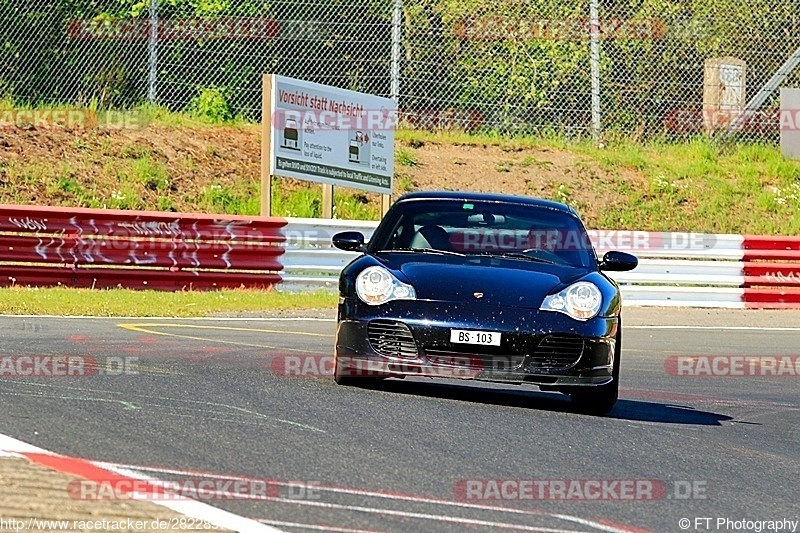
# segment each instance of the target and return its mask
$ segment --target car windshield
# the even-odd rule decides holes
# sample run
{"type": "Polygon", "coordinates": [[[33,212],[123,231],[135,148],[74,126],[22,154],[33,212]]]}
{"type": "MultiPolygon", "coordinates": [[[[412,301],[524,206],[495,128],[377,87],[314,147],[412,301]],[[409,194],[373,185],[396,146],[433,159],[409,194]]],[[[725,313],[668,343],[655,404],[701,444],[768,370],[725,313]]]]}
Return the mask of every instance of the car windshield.
{"type": "Polygon", "coordinates": [[[399,203],[381,224],[370,243],[370,251],[374,253],[384,251],[404,251],[457,254],[467,256],[492,256],[588,268],[594,261],[594,253],[587,234],[579,219],[571,214],[542,206],[489,201],[439,200],[420,200],[399,203]]]}

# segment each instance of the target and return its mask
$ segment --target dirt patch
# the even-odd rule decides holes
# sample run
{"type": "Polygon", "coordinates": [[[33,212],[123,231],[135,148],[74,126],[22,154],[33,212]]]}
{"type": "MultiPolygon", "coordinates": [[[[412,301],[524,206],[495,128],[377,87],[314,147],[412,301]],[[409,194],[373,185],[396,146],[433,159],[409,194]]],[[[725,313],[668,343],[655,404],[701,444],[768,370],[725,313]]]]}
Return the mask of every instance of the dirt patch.
{"type": "MultiPolygon", "coordinates": [[[[257,126],[184,128],[151,126],[140,130],[66,130],[50,129],[0,130],[0,203],[166,210],[189,212],[207,212],[212,208],[207,200],[210,193],[232,188],[257,202],[260,186],[260,130],[257,126]]],[[[454,145],[429,142],[421,145],[398,145],[398,153],[404,152],[395,162],[396,194],[417,190],[467,190],[542,197],[571,203],[577,207],[589,225],[596,221],[598,213],[620,205],[623,190],[648,186],[637,172],[606,168],[599,162],[572,152],[546,147],[521,149],[482,145],[454,145]]],[[[280,179],[280,187],[285,190],[317,187],[306,182],[280,179]]]]}
{"type": "Polygon", "coordinates": [[[240,187],[243,181],[258,181],[260,148],[258,133],[251,130],[236,128],[201,128],[197,129],[149,127],[145,129],[124,131],[35,129],[0,132],[0,203],[96,207],[144,208],[183,211],[199,211],[203,190],[213,184],[225,187],[240,187]],[[126,193],[131,197],[126,206],[122,196],[126,193]],[[160,197],[169,198],[169,202],[158,203],[160,197]]]}
{"type": "Polygon", "coordinates": [[[399,186],[405,185],[409,190],[456,190],[488,192],[538,197],[566,202],[578,207],[585,221],[592,222],[601,210],[622,201],[617,191],[625,187],[644,187],[646,182],[637,172],[606,169],[595,161],[571,152],[547,147],[519,149],[505,149],[495,146],[450,145],[427,143],[418,147],[405,146],[400,149],[409,152],[416,164],[402,164],[402,158],[396,162],[395,169],[399,186]]]}

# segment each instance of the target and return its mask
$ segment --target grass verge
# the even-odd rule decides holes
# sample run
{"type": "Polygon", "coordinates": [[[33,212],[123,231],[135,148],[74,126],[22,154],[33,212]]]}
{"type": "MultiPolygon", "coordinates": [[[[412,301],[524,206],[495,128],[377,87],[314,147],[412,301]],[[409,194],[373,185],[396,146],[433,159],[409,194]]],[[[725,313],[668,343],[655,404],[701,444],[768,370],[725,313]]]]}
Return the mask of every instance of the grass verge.
{"type": "Polygon", "coordinates": [[[118,289],[102,290],[56,288],[0,288],[0,314],[116,317],[200,317],[218,314],[251,313],[267,313],[275,311],[318,309],[334,309],[338,298],[336,294],[323,292],[290,293],[271,290],[236,290],[167,292],[118,289]]]}
{"type": "MultiPolygon", "coordinates": [[[[558,186],[551,198],[572,205],[580,212],[586,209],[585,203],[573,198],[571,189],[589,191],[599,204],[592,225],[598,228],[659,231],[683,231],[744,234],[791,235],[800,233],[800,161],[784,159],[778,146],[762,143],[730,142],[701,137],[688,140],[657,139],[643,143],[622,139],[609,139],[601,149],[590,140],[569,141],[555,136],[535,137],[510,137],[492,133],[397,131],[398,145],[418,148],[428,144],[500,147],[504,152],[525,154],[525,150],[563,151],[577,155],[580,161],[569,173],[580,176],[580,180],[558,186]],[[602,180],[581,170],[594,165],[604,169],[609,177],[602,180]],[[622,179],[622,174],[640,179],[622,179]]],[[[509,172],[509,162],[498,160],[497,172],[509,172]]]]}

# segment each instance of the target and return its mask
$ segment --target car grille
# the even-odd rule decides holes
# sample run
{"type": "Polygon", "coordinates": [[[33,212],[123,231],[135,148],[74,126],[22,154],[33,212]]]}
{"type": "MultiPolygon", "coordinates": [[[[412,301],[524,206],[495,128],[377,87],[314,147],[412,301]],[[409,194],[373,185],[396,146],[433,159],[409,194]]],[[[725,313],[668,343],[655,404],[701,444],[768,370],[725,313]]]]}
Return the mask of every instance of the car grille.
{"type": "Polygon", "coordinates": [[[445,347],[424,347],[424,351],[426,355],[435,356],[459,356],[463,355],[490,356],[495,354],[499,354],[503,351],[499,347],[491,346],[470,345],[466,344],[462,345],[456,344],[452,344],[445,347]]]}
{"type": "Polygon", "coordinates": [[[368,340],[375,351],[380,354],[391,357],[412,358],[416,358],[418,354],[417,346],[413,336],[408,326],[400,322],[385,320],[374,320],[369,322],[368,327],[368,340]]]}
{"type": "Polygon", "coordinates": [[[583,353],[584,347],[583,337],[563,335],[548,335],[542,338],[534,352],[529,359],[525,369],[532,370],[546,370],[567,368],[577,363],[583,353]]]}

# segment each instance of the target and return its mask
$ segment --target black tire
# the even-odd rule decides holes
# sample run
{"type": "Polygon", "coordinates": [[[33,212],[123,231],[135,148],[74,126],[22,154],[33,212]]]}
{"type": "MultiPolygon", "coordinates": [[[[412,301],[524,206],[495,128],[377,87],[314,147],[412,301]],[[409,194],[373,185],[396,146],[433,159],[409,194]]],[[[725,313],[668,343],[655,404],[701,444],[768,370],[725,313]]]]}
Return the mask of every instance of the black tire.
{"type": "Polygon", "coordinates": [[[366,377],[349,375],[347,371],[339,366],[338,356],[334,353],[334,369],[333,367],[334,380],[338,385],[347,386],[367,386],[383,380],[387,376],[372,376],[366,377]]]}
{"type": "Polygon", "coordinates": [[[610,413],[618,400],[619,390],[620,360],[622,336],[621,335],[621,315],[619,320],[612,373],[612,381],[604,385],[593,387],[575,388],[569,391],[573,406],[579,411],[587,414],[600,415],[606,415],[610,413]]]}
{"type": "Polygon", "coordinates": [[[337,384],[345,386],[352,385],[354,384],[354,378],[345,374],[343,370],[339,364],[339,359],[337,354],[334,354],[334,369],[333,367],[334,380],[337,384]]]}
{"type": "Polygon", "coordinates": [[[579,412],[595,415],[606,415],[610,413],[617,401],[618,397],[619,383],[615,378],[613,381],[605,385],[594,387],[586,387],[590,390],[580,391],[574,391],[570,393],[572,404],[579,412]]]}

